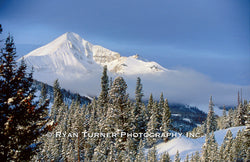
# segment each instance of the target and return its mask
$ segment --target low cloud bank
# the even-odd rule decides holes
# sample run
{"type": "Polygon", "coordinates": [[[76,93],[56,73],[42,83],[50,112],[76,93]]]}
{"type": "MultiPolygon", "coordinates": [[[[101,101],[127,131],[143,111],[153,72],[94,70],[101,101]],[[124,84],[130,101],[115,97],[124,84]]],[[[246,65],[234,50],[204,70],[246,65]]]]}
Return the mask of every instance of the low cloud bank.
{"type": "MultiPolygon", "coordinates": [[[[228,84],[220,83],[213,81],[207,76],[190,69],[179,69],[177,70],[170,70],[166,72],[144,75],[135,75],[123,76],[128,84],[128,92],[131,98],[133,98],[136,84],[136,78],[141,76],[143,87],[144,99],[147,100],[151,92],[155,99],[159,99],[160,93],[163,92],[164,96],[168,98],[169,102],[173,102],[180,103],[196,105],[207,105],[210,96],[212,95],[214,103],[218,105],[237,105],[237,93],[242,87],[243,93],[243,99],[250,100],[250,86],[244,86],[228,84]]],[[[67,73],[66,71],[63,75],[49,75],[49,73],[35,73],[34,78],[47,83],[53,86],[53,82],[57,77],[60,83],[63,88],[71,90],[73,92],[77,92],[82,95],[95,96],[99,95],[100,91],[100,80],[102,73],[101,71],[95,73],[79,74],[75,74],[71,72],[67,73]]],[[[116,76],[109,74],[109,76],[113,78],[113,81],[116,76]]]]}

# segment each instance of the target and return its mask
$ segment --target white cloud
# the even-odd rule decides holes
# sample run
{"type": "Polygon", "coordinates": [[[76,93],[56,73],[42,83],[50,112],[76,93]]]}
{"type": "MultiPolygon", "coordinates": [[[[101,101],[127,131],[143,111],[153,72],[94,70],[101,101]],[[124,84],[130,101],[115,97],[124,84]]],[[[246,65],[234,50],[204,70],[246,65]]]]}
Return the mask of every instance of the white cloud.
{"type": "MultiPolygon", "coordinates": [[[[249,100],[250,98],[250,86],[243,86],[228,84],[220,83],[213,81],[207,76],[190,69],[180,69],[152,75],[140,75],[143,85],[144,99],[148,99],[151,92],[156,100],[159,98],[161,92],[164,92],[164,97],[168,98],[169,102],[173,102],[196,105],[204,105],[208,104],[209,98],[212,94],[214,103],[218,105],[233,105],[237,104],[237,93],[240,88],[244,89],[243,90],[243,98],[249,100]]],[[[68,77],[67,79],[65,73],[63,80],[59,77],[54,75],[49,77],[40,74],[35,76],[35,77],[52,85],[53,81],[57,78],[59,78],[62,88],[69,89],[74,92],[78,92],[83,95],[87,95],[91,96],[98,95],[100,91],[100,84],[101,72],[97,73],[83,75],[76,78],[68,77]]],[[[133,99],[136,83],[136,78],[139,77],[134,75],[124,76],[124,77],[128,85],[128,92],[133,99]]],[[[114,80],[115,76],[110,74],[109,74],[114,80]]]]}

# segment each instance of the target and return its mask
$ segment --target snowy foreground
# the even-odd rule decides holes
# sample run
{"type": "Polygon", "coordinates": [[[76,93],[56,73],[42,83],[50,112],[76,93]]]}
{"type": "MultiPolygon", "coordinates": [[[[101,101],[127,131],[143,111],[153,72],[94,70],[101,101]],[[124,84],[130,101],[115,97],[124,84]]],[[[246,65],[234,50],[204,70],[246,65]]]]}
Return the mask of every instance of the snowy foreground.
{"type": "MultiPolygon", "coordinates": [[[[166,143],[164,142],[157,145],[156,146],[157,154],[158,154],[157,158],[160,159],[162,153],[167,152],[169,153],[171,159],[174,160],[175,155],[178,149],[181,159],[183,162],[187,154],[191,155],[189,157],[197,151],[201,152],[203,144],[205,143],[205,138],[204,136],[196,139],[189,138],[185,136],[180,136],[182,137],[178,137],[171,140],[166,143]]],[[[236,137],[237,132],[245,128],[245,126],[241,126],[239,127],[234,127],[226,129],[221,130],[214,132],[215,138],[219,146],[222,144],[224,137],[229,129],[230,130],[232,131],[233,137],[236,137]]]]}

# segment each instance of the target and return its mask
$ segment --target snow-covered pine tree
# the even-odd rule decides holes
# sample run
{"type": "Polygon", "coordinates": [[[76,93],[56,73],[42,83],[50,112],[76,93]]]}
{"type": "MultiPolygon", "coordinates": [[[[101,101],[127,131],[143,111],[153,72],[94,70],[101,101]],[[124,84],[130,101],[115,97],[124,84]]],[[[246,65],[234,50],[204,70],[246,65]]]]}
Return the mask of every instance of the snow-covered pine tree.
{"type": "Polygon", "coordinates": [[[106,64],[103,68],[103,73],[101,79],[101,90],[100,94],[98,98],[98,102],[101,109],[101,114],[102,112],[103,116],[105,116],[107,112],[108,105],[107,105],[109,100],[108,96],[109,86],[109,78],[107,74],[107,68],[106,64]]]}
{"type": "Polygon", "coordinates": [[[246,129],[244,131],[244,140],[243,138],[244,142],[246,151],[245,150],[246,154],[245,159],[243,160],[248,161],[250,161],[250,101],[247,106],[247,115],[245,116],[246,118],[245,125],[246,123],[246,129]]]}
{"type": "Polygon", "coordinates": [[[234,161],[238,161],[242,160],[242,155],[241,155],[243,151],[242,150],[242,145],[244,145],[243,140],[243,136],[241,131],[239,130],[237,133],[237,134],[234,140],[233,139],[232,150],[232,154],[234,161]]]}
{"type": "Polygon", "coordinates": [[[142,97],[144,96],[143,92],[142,88],[143,90],[143,88],[140,77],[137,77],[136,87],[135,94],[135,96],[136,104],[139,108],[142,102],[142,97]]]}
{"type": "Polygon", "coordinates": [[[157,154],[155,145],[150,149],[149,150],[147,156],[147,162],[156,162],[157,160],[157,154]]]}
{"type": "MultiPolygon", "coordinates": [[[[70,142],[68,137],[64,137],[66,138],[59,138],[61,139],[60,141],[62,146],[61,153],[58,153],[57,156],[61,155],[61,159],[59,159],[63,161],[67,161],[69,160],[68,156],[69,158],[69,152],[72,148],[72,146],[70,142]]],[[[59,148],[55,148],[58,149],[59,151],[59,148]]]]}
{"type": "MultiPolygon", "coordinates": [[[[131,111],[128,106],[129,102],[128,101],[128,94],[126,93],[127,85],[125,81],[122,77],[116,77],[109,92],[109,96],[110,96],[108,109],[107,116],[104,123],[101,127],[102,132],[109,133],[114,133],[121,134],[121,132],[131,132],[131,125],[130,116],[128,116],[129,112],[131,111]]],[[[126,137],[126,136],[121,137],[121,136],[116,137],[118,138],[111,138],[111,142],[118,145],[114,145],[114,150],[115,148],[118,155],[121,150],[124,150],[127,138],[126,137]]]]}
{"type": "Polygon", "coordinates": [[[223,150],[225,146],[224,145],[223,143],[222,143],[219,148],[218,153],[218,160],[223,161],[224,157],[223,152],[225,150],[223,150]]]}
{"type": "Polygon", "coordinates": [[[117,152],[115,147],[112,143],[112,145],[110,145],[110,150],[107,157],[107,161],[109,162],[113,162],[117,161],[117,152]]]}
{"type": "Polygon", "coordinates": [[[202,147],[202,153],[201,160],[205,162],[209,161],[209,145],[210,141],[209,134],[206,134],[205,142],[202,147]]]}
{"type": "Polygon", "coordinates": [[[215,139],[214,133],[213,131],[209,137],[210,138],[209,142],[210,141],[209,145],[208,154],[209,154],[208,157],[210,161],[217,161],[218,159],[218,145],[215,139]]]}
{"type": "Polygon", "coordinates": [[[180,162],[181,160],[180,155],[178,150],[177,150],[174,160],[174,162],[180,162]]]}
{"type": "Polygon", "coordinates": [[[185,158],[184,162],[189,162],[189,154],[187,154],[185,158]]]}
{"type": "Polygon", "coordinates": [[[196,151],[193,157],[193,161],[196,162],[200,162],[201,161],[199,151],[196,151]]]}
{"type": "Polygon", "coordinates": [[[126,162],[130,162],[128,158],[128,154],[127,153],[125,150],[121,150],[118,154],[117,159],[117,161],[126,162]]]}
{"type": "Polygon", "coordinates": [[[223,105],[223,112],[222,116],[217,118],[217,127],[220,131],[220,129],[224,129],[228,128],[227,120],[228,116],[227,115],[225,105],[223,105]]]}
{"type": "Polygon", "coordinates": [[[240,103],[237,108],[236,112],[235,125],[236,126],[241,126],[245,125],[245,119],[246,121],[245,117],[246,111],[247,111],[245,105],[244,107],[242,103],[240,103]]]}
{"type": "Polygon", "coordinates": [[[53,92],[54,100],[51,110],[51,116],[54,121],[56,121],[57,117],[57,116],[59,113],[60,106],[63,104],[63,95],[62,97],[61,88],[58,80],[57,78],[54,82],[53,87],[53,92]]]}
{"type": "Polygon", "coordinates": [[[127,140],[125,145],[125,149],[127,152],[127,160],[125,161],[135,161],[136,157],[137,150],[137,146],[136,148],[135,145],[134,138],[130,137],[127,137],[127,140]]]}
{"type": "Polygon", "coordinates": [[[53,89],[54,103],[52,103],[56,106],[58,106],[62,104],[63,102],[63,96],[61,90],[60,83],[59,85],[59,81],[57,78],[54,82],[53,87],[53,89]]]}
{"type": "Polygon", "coordinates": [[[206,121],[206,133],[209,133],[213,131],[216,131],[217,127],[217,124],[214,112],[214,108],[213,107],[214,105],[212,100],[212,96],[211,95],[209,102],[209,110],[206,121]]]}
{"type": "MultiPolygon", "coordinates": [[[[60,123],[62,124],[63,122],[67,122],[65,123],[71,122],[69,126],[68,127],[71,128],[70,126],[72,123],[72,121],[70,120],[68,121],[64,118],[67,118],[68,112],[68,107],[69,106],[65,105],[65,103],[62,103],[58,108],[57,113],[58,111],[57,117],[56,115],[56,120],[54,120],[58,123],[62,122],[60,123]]],[[[67,124],[62,125],[65,127],[67,127],[67,125],[67,124]]],[[[63,129],[65,129],[64,127],[63,129]]]]}
{"type": "Polygon", "coordinates": [[[106,161],[106,157],[107,158],[103,150],[105,148],[100,144],[95,148],[92,161],[95,162],[106,161]]]}
{"type": "Polygon", "coordinates": [[[85,123],[84,112],[84,108],[86,107],[79,107],[81,106],[77,104],[76,107],[77,105],[75,113],[76,121],[74,124],[74,128],[78,130],[75,131],[78,132],[78,136],[77,141],[75,144],[76,145],[75,148],[77,148],[78,156],[77,154],[78,158],[79,159],[83,159],[84,157],[84,149],[85,139],[82,134],[82,132],[85,132],[86,130],[85,126],[82,124],[85,123]]]}
{"type": "Polygon", "coordinates": [[[233,109],[229,109],[226,121],[226,126],[227,128],[235,126],[234,125],[234,110],[233,109]]]}
{"type": "Polygon", "coordinates": [[[110,77],[109,81],[110,85],[109,83],[109,90],[112,86],[113,82],[113,78],[111,77],[110,77]]]}
{"type": "MultiPolygon", "coordinates": [[[[147,130],[146,132],[149,136],[149,134],[153,134],[158,133],[157,124],[156,112],[152,112],[152,114],[148,123],[147,124],[147,130]]],[[[146,137],[146,141],[147,147],[151,147],[157,142],[157,138],[156,137],[152,137],[148,136],[150,137],[146,137]]],[[[154,102],[152,109],[156,109],[157,105],[157,104],[158,103],[154,102]]]]}
{"type": "MultiPolygon", "coordinates": [[[[135,121],[134,121],[136,128],[135,132],[140,133],[138,132],[144,133],[146,128],[145,117],[144,113],[142,109],[142,100],[143,94],[142,89],[142,85],[140,77],[138,77],[137,80],[136,84],[135,97],[135,105],[133,110],[133,114],[135,121]]],[[[138,142],[139,144],[139,141],[138,142]]]]}
{"type": "Polygon", "coordinates": [[[225,104],[223,107],[223,113],[222,120],[223,118],[222,125],[222,129],[224,129],[228,128],[228,124],[226,123],[227,119],[227,114],[225,104]]]}
{"type": "Polygon", "coordinates": [[[153,107],[154,102],[152,93],[151,92],[148,102],[147,106],[148,118],[148,122],[151,116],[154,112],[153,107]]]}
{"type": "Polygon", "coordinates": [[[192,153],[190,160],[190,162],[195,162],[194,157],[194,155],[192,153]]]}
{"type": "Polygon", "coordinates": [[[160,162],[170,162],[170,160],[171,162],[170,157],[168,152],[165,152],[161,155],[160,162]]]}
{"type": "Polygon", "coordinates": [[[1,55],[0,60],[0,111],[0,157],[1,161],[26,161],[30,160],[32,155],[37,151],[39,144],[34,141],[48,130],[46,124],[48,121],[47,115],[47,110],[48,102],[38,106],[38,102],[34,101],[35,96],[34,94],[36,89],[32,88],[33,79],[32,74],[27,72],[27,68],[23,60],[18,68],[16,61],[15,63],[16,54],[14,42],[12,37],[8,36],[5,43],[5,47],[1,50],[0,55],[1,55]]]}
{"type": "MultiPolygon", "coordinates": [[[[135,93],[135,102],[132,106],[132,112],[133,124],[135,127],[136,128],[132,131],[135,133],[144,133],[146,132],[147,116],[148,115],[147,112],[146,108],[142,101],[143,94],[142,87],[143,87],[141,81],[140,77],[137,78],[135,93]]],[[[140,138],[135,138],[135,146],[138,146],[140,141],[140,138]]]]}
{"type": "Polygon", "coordinates": [[[39,101],[39,104],[44,104],[42,103],[46,102],[46,100],[48,97],[48,92],[46,84],[42,83],[42,87],[39,101]]]}
{"type": "Polygon", "coordinates": [[[145,147],[144,140],[141,139],[139,143],[138,150],[137,148],[137,153],[135,161],[136,162],[147,161],[145,160],[144,147],[145,147]]]}
{"type": "Polygon", "coordinates": [[[220,149],[220,153],[223,153],[222,158],[221,160],[226,161],[233,161],[232,152],[231,153],[233,138],[232,132],[229,130],[228,130],[224,138],[223,143],[220,149]]]}
{"type": "Polygon", "coordinates": [[[63,159],[63,155],[68,153],[67,152],[68,148],[67,147],[65,147],[69,145],[68,141],[68,137],[64,137],[66,138],[65,140],[63,136],[56,137],[55,134],[57,132],[68,133],[66,132],[67,130],[66,124],[71,122],[66,119],[68,118],[65,118],[64,113],[60,113],[61,111],[66,109],[67,108],[65,104],[63,103],[58,111],[59,112],[57,116],[56,117],[57,124],[55,128],[52,133],[53,133],[53,136],[52,136],[54,139],[52,145],[52,153],[53,159],[51,160],[57,161],[61,161],[59,160],[63,159]],[[64,142],[66,143],[63,143],[64,142]]]}
{"type": "MultiPolygon", "coordinates": [[[[166,98],[163,106],[162,121],[162,123],[160,128],[161,132],[166,133],[168,133],[170,126],[170,121],[171,123],[170,119],[171,115],[170,109],[168,104],[168,100],[166,98]]],[[[167,142],[167,137],[166,137],[162,139],[165,140],[163,141],[167,142]]]]}
{"type": "MultiPolygon", "coordinates": [[[[97,118],[96,108],[96,104],[93,104],[92,106],[92,102],[91,104],[92,109],[91,114],[88,125],[89,126],[88,131],[88,133],[92,134],[93,132],[93,134],[99,132],[99,130],[97,126],[98,126],[98,121],[96,120],[97,118]]],[[[94,151],[98,144],[101,139],[97,137],[93,138],[94,137],[87,137],[86,140],[85,145],[88,145],[88,151],[85,151],[89,153],[88,154],[89,159],[92,159],[92,157],[94,153],[94,151]]],[[[95,99],[93,103],[97,102],[95,101],[95,99]]]]}
{"type": "Polygon", "coordinates": [[[157,114],[156,112],[157,116],[157,120],[158,126],[157,125],[158,130],[160,130],[162,122],[162,115],[163,117],[162,112],[163,114],[164,100],[163,93],[161,93],[159,103],[157,109],[156,108],[157,114]]]}

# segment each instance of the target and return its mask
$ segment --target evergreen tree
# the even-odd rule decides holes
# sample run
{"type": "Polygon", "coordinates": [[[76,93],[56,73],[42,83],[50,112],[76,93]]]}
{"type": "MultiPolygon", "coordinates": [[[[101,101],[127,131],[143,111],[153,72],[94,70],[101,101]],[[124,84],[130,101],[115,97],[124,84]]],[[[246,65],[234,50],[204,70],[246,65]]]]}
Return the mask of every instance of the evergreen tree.
{"type": "Polygon", "coordinates": [[[247,106],[247,115],[245,116],[246,118],[245,125],[246,123],[246,129],[244,131],[244,140],[243,138],[244,142],[246,151],[245,150],[246,154],[245,157],[245,161],[249,161],[250,159],[250,101],[249,104],[247,106]]]}
{"type": "MultiPolygon", "coordinates": [[[[104,132],[121,134],[121,132],[125,132],[127,133],[132,131],[131,125],[130,116],[128,116],[131,110],[129,109],[128,104],[128,94],[126,93],[127,85],[123,78],[121,77],[117,77],[114,81],[110,90],[109,93],[110,98],[109,103],[108,109],[107,116],[104,123],[101,127],[101,131],[104,132]]],[[[125,149],[125,145],[127,140],[126,136],[119,136],[116,138],[111,138],[111,143],[115,144],[115,148],[118,156],[120,153],[120,151],[125,149]]]]}
{"type": "Polygon", "coordinates": [[[118,154],[118,156],[116,157],[118,157],[117,161],[125,162],[129,162],[128,155],[126,151],[125,150],[121,150],[118,154]]]}
{"type": "Polygon", "coordinates": [[[214,105],[212,101],[212,96],[210,97],[209,106],[209,110],[206,121],[206,133],[209,133],[216,130],[217,125],[216,121],[213,107],[214,105]]]}
{"type": "MultiPolygon", "coordinates": [[[[162,128],[160,128],[163,133],[168,133],[168,132],[170,125],[170,120],[171,114],[170,109],[168,104],[168,100],[166,98],[163,106],[162,122],[161,127],[162,128]]],[[[166,142],[167,142],[167,138],[166,136],[163,140],[166,142]]]]}
{"type": "Polygon", "coordinates": [[[237,108],[236,112],[235,125],[236,126],[240,126],[245,125],[245,119],[246,111],[247,111],[245,106],[242,105],[242,103],[240,103],[237,108]]]}
{"type": "MultiPolygon", "coordinates": [[[[207,133],[205,142],[202,148],[202,155],[201,160],[204,161],[216,161],[218,158],[218,145],[215,139],[214,133],[212,131],[211,135],[208,134],[207,133]]],[[[197,157],[200,157],[198,152],[198,154],[197,157]]],[[[197,158],[194,158],[195,159],[197,160],[197,158]]],[[[193,156],[196,157],[196,155],[193,156]]]]}
{"type": "Polygon", "coordinates": [[[127,137],[127,140],[125,146],[126,154],[125,158],[127,158],[123,161],[129,161],[127,162],[134,161],[135,161],[136,157],[136,152],[137,150],[134,144],[135,143],[133,138],[131,137],[127,137]]]}
{"type": "MultiPolygon", "coordinates": [[[[144,133],[146,128],[145,118],[145,114],[143,113],[145,113],[142,108],[143,104],[142,106],[142,96],[143,98],[142,86],[140,77],[138,77],[137,80],[136,84],[135,97],[135,104],[133,108],[134,108],[133,111],[133,115],[135,127],[136,127],[135,132],[140,133],[138,132],[144,133]]],[[[139,143],[139,140],[138,141],[139,143]]]]}
{"type": "Polygon", "coordinates": [[[220,154],[222,154],[221,156],[221,160],[227,161],[231,161],[233,160],[232,157],[232,151],[231,153],[233,139],[232,132],[229,130],[228,130],[225,137],[224,138],[223,142],[220,149],[220,154]]]}
{"type": "Polygon", "coordinates": [[[107,157],[107,161],[112,162],[113,162],[117,161],[117,153],[115,148],[114,145],[111,145],[110,148],[110,152],[109,152],[107,157]]]}
{"type": "MultiPolygon", "coordinates": [[[[150,134],[154,134],[158,132],[157,126],[157,122],[156,113],[155,111],[151,116],[149,122],[147,124],[147,132],[145,132],[149,135],[150,134]]],[[[157,139],[156,137],[148,137],[146,138],[147,146],[150,147],[151,147],[156,143],[157,139]]],[[[157,103],[155,102],[153,106],[154,107],[152,108],[157,107],[157,103]]]]}
{"type": "Polygon", "coordinates": [[[136,86],[135,95],[136,104],[139,108],[142,102],[142,98],[144,95],[142,91],[143,86],[142,85],[140,77],[137,78],[136,86]]]}
{"type": "Polygon", "coordinates": [[[144,113],[142,109],[142,96],[143,98],[142,86],[140,77],[138,77],[137,80],[136,84],[135,97],[135,104],[133,112],[133,117],[134,115],[136,129],[135,132],[140,132],[144,133],[146,128],[146,124],[144,119],[145,117],[144,113]]]}
{"type": "Polygon", "coordinates": [[[60,112],[59,111],[61,105],[62,107],[63,102],[63,98],[60,85],[58,80],[57,78],[54,82],[53,88],[53,92],[54,100],[53,105],[51,109],[51,116],[54,121],[56,121],[57,117],[57,116],[60,112]]]}
{"type": "Polygon", "coordinates": [[[209,142],[210,140],[209,147],[209,151],[208,149],[209,157],[210,161],[216,161],[218,158],[218,145],[215,139],[214,132],[212,132],[209,138],[210,138],[209,142]]]}
{"type": "Polygon", "coordinates": [[[193,157],[193,161],[196,162],[200,162],[200,156],[198,151],[196,151],[194,156],[193,157]]]}
{"type": "Polygon", "coordinates": [[[137,151],[138,149],[138,153],[137,153],[135,162],[138,162],[145,161],[144,150],[144,143],[142,139],[141,138],[137,151]]]}
{"type": "Polygon", "coordinates": [[[109,82],[110,83],[109,87],[111,88],[113,83],[113,80],[111,76],[109,82]]]}
{"type": "Polygon", "coordinates": [[[31,87],[33,82],[32,73],[27,73],[27,68],[23,60],[18,68],[16,61],[15,63],[16,53],[13,38],[9,35],[5,43],[5,48],[1,50],[0,65],[0,122],[0,157],[1,161],[23,161],[30,160],[32,155],[37,151],[39,145],[36,141],[36,139],[47,131],[47,127],[46,124],[48,120],[47,115],[48,117],[47,111],[48,101],[39,106],[35,106],[39,103],[34,101],[35,95],[34,96],[35,89],[31,87]]]}
{"type": "Polygon", "coordinates": [[[42,82],[42,87],[40,97],[39,104],[41,104],[45,102],[48,97],[48,95],[47,97],[48,93],[47,86],[43,83],[42,82]]]}
{"type": "Polygon", "coordinates": [[[190,162],[195,162],[193,153],[191,156],[190,162]]]}
{"type": "Polygon", "coordinates": [[[103,153],[100,145],[99,145],[95,148],[93,157],[92,161],[97,162],[102,161],[106,161],[106,157],[104,153],[103,153]]]}
{"type": "Polygon", "coordinates": [[[189,162],[189,155],[187,154],[185,159],[184,162],[189,162]]]}
{"type": "Polygon", "coordinates": [[[77,103],[76,107],[77,105],[76,114],[75,112],[76,122],[74,126],[76,130],[77,128],[76,132],[78,132],[79,136],[78,135],[76,146],[78,153],[78,159],[83,159],[84,157],[84,149],[85,139],[82,134],[82,132],[86,132],[86,127],[82,124],[85,123],[84,112],[84,110],[85,106],[81,107],[77,103]]]}
{"type": "Polygon", "coordinates": [[[178,149],[177,152],[175,156],[174,162],[180,162],[181,158],[180,157],[178,149]]]}
{"type": "Polygon", "coordinates": [[[107,73],[107,68],[106,64],[103,68],[103,73],[101,79],[101,92],[98,98],[98,102],[100,107],[101,107],[101,111],[103,115],[104,113],[104,117],[107,112],[107,105],[109,100],[108,96],[109,86],[109,79],[107,73]]]}
{"type": "Polygon", "coordinates": [[[225,129],[228,128],[227,117],[228,119],[226,112],[225,104],[223,107],[223,116],[221,118],[221,129],[225,129]]]}
{"type": "Polygon", "coordinates": [[[243,151],[242,150],[242,146],[244,145],[243,140],[242,132],[239,130],[237,133],[237,135],[233,141],[232,148],[232,154],[234,161],[238,161],[242,160],[242,156],[241,155],[243,151]]]}
{"type": "Polygon", "coordinates": [[[162,154],[161,157],[160,162],[170,162],[170,160],[171,162],[170,157],[168,152],[166,152],[162,154]]]}
{"type": "Polygon", "coordinates": [[[155,113],[153,109],[153,106],[154,102],[152,93],[151,93],[149,98],[147,106],[147,110],[149,114],[148,115],[149,118],[147,119],[149,120],[152,114],[155,113]]]}
{"type": "Polygon", "coordinates": [[[234,111],[235,110],[231,109],[228,111],[228,115],[226,121],[226,126],[227,128],[235,126],[234,125],[234,111]]]}
{"type": "Polygon", "coordinates": [[[53,91],[54,95],[53,93],[54,99],[54,103],[52,103],[56,106],[58,106],[62,104],[63,102],[63,96],[61,90],[60,83],[59,85],[59,81],[57,78],[54,82],[53,87],[53,91]]]}
{"type": "Polygon", "coordinates": [[[147,158],[147,162],[156,162],[157,160],[157,156],[156,155],[157,151],[156,153],[156,147],[154,146],[149,150],[147,158]]]}
{"type": "Polygon", "coordinates": [[[164,100],[163,93],[161,93],[159,103],[157,109],[156,108],[157,114],[157,120],[159,125],[158,126],[159,131],[162,123],[162,119],[163,115],[162,115],[164,107],[164,100]]]}
{"type": "Polygon", "coordinates": [[[202,147],[202,155],[201,160],[205,162],[208,161],[209,161],[209,147],[210,139],[208,133],[206,136],[205,142],[202,147]]]}

